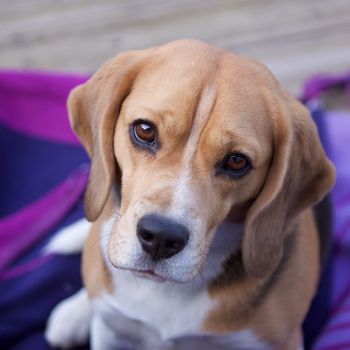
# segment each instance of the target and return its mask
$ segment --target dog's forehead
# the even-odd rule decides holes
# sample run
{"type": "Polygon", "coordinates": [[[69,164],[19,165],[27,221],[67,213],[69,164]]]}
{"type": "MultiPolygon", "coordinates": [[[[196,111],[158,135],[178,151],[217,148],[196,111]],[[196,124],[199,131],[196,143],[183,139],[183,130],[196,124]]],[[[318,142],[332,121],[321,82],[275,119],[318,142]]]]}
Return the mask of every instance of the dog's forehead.
{"type": "Polygon", "coordinates": [[[219,93],[217,97],[224,103],[240,99],[239,104],[250,103],[266,89],[276,92],[277,88],[276,82],[269,70],[262,64],[253,60],[209,45],[195,40],[180,40],[161,46],[151,54],[141,67],[133,87],[139,94],[138,98],[157,103],[165,103],[169,105],[178,103],[182,103],[183,107],[195,109],[204,90],[210,85],[219,93]]]}
{"type": "Polygon", "coordinates": [[[208,129],[213,139],[213,144],[229,142],[236,135],[242,135],[242,143],[250,143],[249,139],[256,139],[260,136],[266,137],[267,127],[270,122],[266,106],[266,95],[276,94],[277,86],[275,80],[266,67],[254,61],[228,52],[197,41],[180,41],[162,46],[152,54],[142,67],[133,85],[130,98],[126,99],[124,107],[128,110],[128,123],[135,117],[149,119],[157,124],[161,121],[163,129],[168,129],[175,138],[196,128],[198,133],[208,124],[216,124],[208,129]]]}
{"type": "Polygon", "coordinates": [[[134,93],[138,93],[138,99],[144,100],[151,104],[153,101],[159,105],[161,103],[171,105],[181,104],[186,108],[195,108],[198,99],[208,82],[213,79],[220,57],[220,53],[205,47],[199,46],[198,50],[191,46],[165,45],[148,57],[148,58],[141,67],[133,87],[134,93]]]}

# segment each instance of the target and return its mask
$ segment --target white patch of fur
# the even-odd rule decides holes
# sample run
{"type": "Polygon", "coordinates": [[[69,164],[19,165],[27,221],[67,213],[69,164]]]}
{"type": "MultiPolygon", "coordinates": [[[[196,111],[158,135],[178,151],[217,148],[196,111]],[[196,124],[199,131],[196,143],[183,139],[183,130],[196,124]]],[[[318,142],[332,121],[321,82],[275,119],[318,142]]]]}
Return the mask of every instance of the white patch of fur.
{"type": "Polygon", "coordinates": [[[61,302],[54,308],[49,317],[45,333],[45,337],[49,344],[54,347],[66,348],[70,348],[76,345],[81,345],[87,343],[88,339],[90,325],[92,312],[90,299],[89,300],[85,289],[81,289],[79,292],[61,302]]]}
{"type": "Polygon", "coordinates": [[[84,218],[83,218],[70,225],[69,225],[58,231],[45,247],[44,246],[43,253],[45,254],[49,254],[53,253],[58,254],[73,254],[81,252],[90,230],[91,224],[84,218]]]}
{"type": "MultiPolygon", "coordinates": [[[[140,281],[139,286],[135,281],[131,288],[137,286],[139,298],[134,302],[130,300],[135,294],[127,296],[127,290],[124,294],[127,305],[137,309],[128,309],[124,314],[125,306],[120,302],[116,303],[114,296],[122,297],[122,293],[111,295],[104,294],[93,301],[93,305],[95,313],[92,330],[92,350],[122,348],[146,350],[191,350],[195,349],[208,350],[228,350],[232,349],[249,350],[269,350],[270,346],[256,337],[253,332],[247,329],[227,334],[206,334],[199,330],[200,322],[195,328],[193,321],[194,317],[192,313],[197,311],[196,306],[192,304],[195,298],[193,293],[193,299],[187,300],[176,297],[177,292],[169,293],[167,301],[157,299],[160,294],[152,295],[148,294],[148,288],[140,281]],[[139,312],[145,311],[145,307],[149,309],[149,315],[153,314],[152,321],[162,322],[161,329],[167,328],[170,333],[160,332],[159,324],[149,323],[150,319],[140,319],[139,312]],[[142,298],[142,290],[147,294],[142,298]],[[176,302],[171,303],[175,296],[176,302]],[[150,296],[152,299],[143,299],[150,296]],[[178,303],[177,308],[172,307],[178,303]],[[123,310],[118,309],[122,305],[123,310]],[[166,327],[174,323],[171,327],[166,327]]],[[[200,307],[201,299],[198,304],[200,307]]]]}
{"type": "Polygon", "coordinates": [[[200,98],[190,135],[185,148],[182,163],[183,166],[181,174],[174,187],[172,205],[169,211],[173,216],[177,216],[186,217],[188,213],[188,209],[192,209],[194,202],[193,190],[191,184],[191,164],[199,143],[201,132],[207,122],[210,115],[210,111],[215,99],[215,92],[211,86],[207,86],[204,90],[200,98]]]}
{"type": "Polygon", "coordinates": [[[152,280],[139,277],[131,272],[118,270],[113,272],[113,279],[115,279],[115,291],[113,295],[105,295],[104,298],[106,303],[126,317],[137,320],[155,330],[161,339],[166,339],[192,333],[196,333],[200,328],[201,324],[204,319],[208,309],[214,306],[214,302],[209,296],[206,289],[197,289],[195,285],[179,284],[171,282],[167,282],[159,283],[152,280]]]}

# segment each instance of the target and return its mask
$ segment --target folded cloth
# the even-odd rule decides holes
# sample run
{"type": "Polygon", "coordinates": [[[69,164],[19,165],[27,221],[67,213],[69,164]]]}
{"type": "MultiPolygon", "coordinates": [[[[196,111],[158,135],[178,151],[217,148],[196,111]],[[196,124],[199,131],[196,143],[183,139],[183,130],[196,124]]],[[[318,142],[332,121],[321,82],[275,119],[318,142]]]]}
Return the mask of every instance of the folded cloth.
{"type": "Polygon", "coordinates": [[[350,110],[344,109],[340,106],[335,110],[327,110],[322,100],[322,95],[335,88],[340,92],[346,94],[350,100],[350,73],[332,76],[317,76],[306,82],[302,99],[310,108],[319,125],[321,137],[327,152],[336,167],[337,177],[335,186],[332,192],[333,214],[333,235],[327,263],[324,270],[317,294],[304,325],[304,332],[306,344],[306,348],[311,348],[315,350],[331,350],[350,349],[350,165],[349,158],[350,136],[350,110]]]}
{"type": "Polygon", "coordinates": [[[43,255],[42,248],[56,231],[82,217],[83,213],[81,198],[87,181],[89,162],[88,158],[69,126],[66,109],[66,101],[69,91],[75,86],[85,81],[86,77],[80,76],[48,74],[35,72],[22,72],[0,71],[0,240],[0,349],[50,349],[43,337],[43,332],[49,312],[60,300],[69,296],[81,287],[80,255],[66,256],[43,255]]]}

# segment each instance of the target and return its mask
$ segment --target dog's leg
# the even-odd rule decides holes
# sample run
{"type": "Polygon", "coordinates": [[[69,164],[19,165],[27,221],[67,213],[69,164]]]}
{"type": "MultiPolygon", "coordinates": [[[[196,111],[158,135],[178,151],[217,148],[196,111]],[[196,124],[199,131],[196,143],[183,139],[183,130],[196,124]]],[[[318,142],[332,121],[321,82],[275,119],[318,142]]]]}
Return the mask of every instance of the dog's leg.
{"type": "Polygon", "coordinates": [[[54,236],[44,248],[43,250],[43,254],[76,254],[81,252],[90,231],[91,223],[84,218],[83,218],[65,227],[57,232],[54,236]]]}
{"type": "Polygon", "coordinates": [[[49,318],[45,334],[45,338],[51,346],[67,349],[76,345],[81,345],[88,342],[89,330],[91,321],[92,313],[91,305],[86,292],[85,289],[81,289],[81,290],[69,298],[58,304],[53,310],[49,318]]]}

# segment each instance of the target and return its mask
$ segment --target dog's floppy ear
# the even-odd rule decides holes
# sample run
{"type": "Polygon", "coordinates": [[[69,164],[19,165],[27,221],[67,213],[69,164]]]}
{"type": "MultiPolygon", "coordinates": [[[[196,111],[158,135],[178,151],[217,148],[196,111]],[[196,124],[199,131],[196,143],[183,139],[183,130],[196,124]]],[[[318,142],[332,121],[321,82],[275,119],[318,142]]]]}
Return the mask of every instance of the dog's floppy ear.
{"type": "Polygon", "coordinates": [[[286,236],[285,228],[297,214],[307,207],[320,201],[333,185],[335,174],[333,166],[327,158],[321,146],[316,127],[309,114],[308,110],[293,98],[284,92],[277,111],[272,112],[274,120],[274,153],[269,172],[262,190],[249,210],[246,216],[242,251],[245,270],[249,275],[260,278],[271,274],[279,264],[283,255],[284,243],[286,236]]]}
{"type": "Polygon", "coordinates": [[[89,178],[84,200],[85,214],[89,221],[95,221],[101,212],[116,178],[117,166],[113,149],[113,140],[118,114],[123,100],[130,91],[133,83],[149,51],[144,50],[123,53],[106,63],[85,83],[72,90],[68,99],[68,109],[71,126],[79,138],[91,158],[91,166],[89,178]]]}

